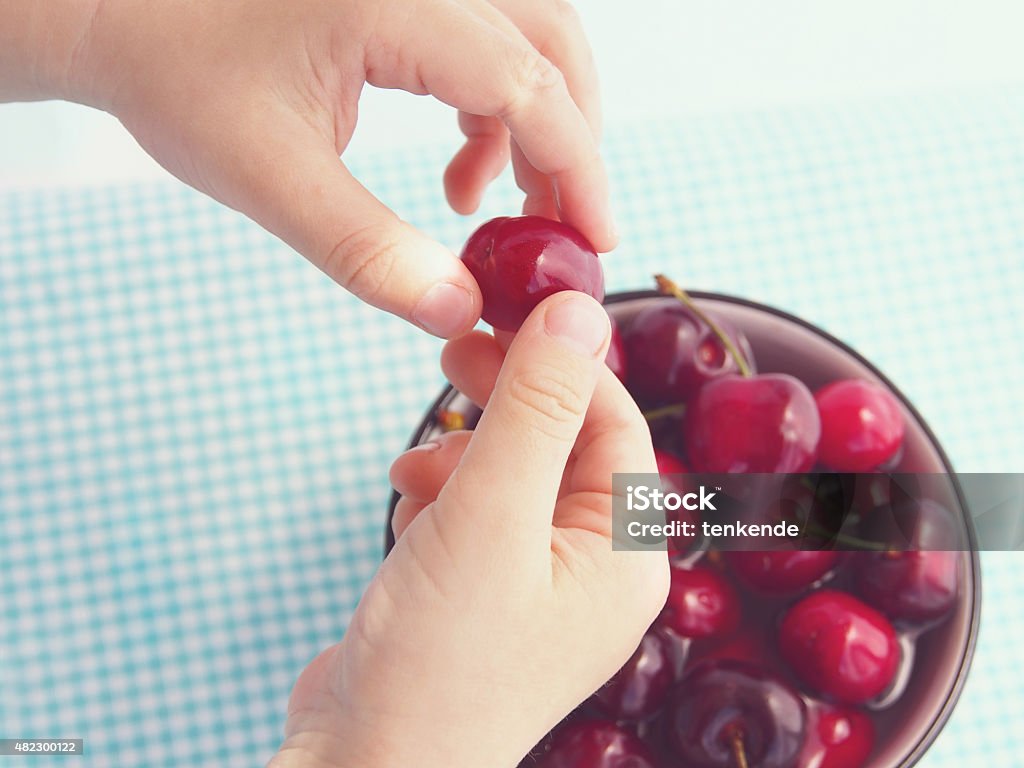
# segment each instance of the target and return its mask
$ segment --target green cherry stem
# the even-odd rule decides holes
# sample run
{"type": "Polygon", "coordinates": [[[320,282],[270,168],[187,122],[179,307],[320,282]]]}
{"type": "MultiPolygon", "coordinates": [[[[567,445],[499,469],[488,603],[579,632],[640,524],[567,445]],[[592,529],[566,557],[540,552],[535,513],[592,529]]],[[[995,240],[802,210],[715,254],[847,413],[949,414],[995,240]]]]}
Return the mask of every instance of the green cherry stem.
{"type": "Polygon", "coordinates": [[[684,414],[687,407],[685,403],[677,403],[643,411],[643,416],[649,423],[666,417],[684,414]]]}
{"type": "Polygon", "coordinates": [[[701,310],[687,293],[669,278],[662,274],[655,274],[655,279],[660,292],[674,297],[690,309],[698,318],[709,326],[735,361],[742,376],[748,378],[752,377],[752,372],[747,361],[720,326],[701,310]]]}
{"type": "Polygon", "coordinates": [[[809,521],[800,521],[784,516],[780,520],[788,524],[793,524],[803,528],[803,532],[813,534],[831,539],[852,549],[869,551],[884,552],[890,551],[891,548],[880,542],[872,541],[847,534],[829,531],[809,521]]]}

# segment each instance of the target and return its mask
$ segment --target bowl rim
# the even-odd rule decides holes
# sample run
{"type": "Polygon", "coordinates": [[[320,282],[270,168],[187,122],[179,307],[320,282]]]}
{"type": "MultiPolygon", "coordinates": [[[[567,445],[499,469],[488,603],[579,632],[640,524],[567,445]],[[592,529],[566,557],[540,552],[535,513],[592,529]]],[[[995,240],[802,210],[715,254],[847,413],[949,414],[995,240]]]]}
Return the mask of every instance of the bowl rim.
{"type": "MultiPolygon", "coordinates": [[[[966,499],[951,462],[931,428],[908,398],[890,379],[871,362],[845,342],[810,322],[781,309],[745,298],[717,292],[686,289],[687,293],[696,300],[717,301],[764,312],[795,324],[817,335],[838,348],[866,368],[892,392],[918,423],[951,479],[961,509],[967,510],[966,499]]],[[[941,708],[904,759],[898,764],[898,768],[909,768],[918,763],[948,722],[962,694],[975,652],[980,628],[981,593],[981,565],[972,518],[967,513],[965,520],[970,549],[972,606],[964,651],[955,677],[941,708]]],[[[410,449],[419,444],[427,430],[432,426],[433,414],[456,391],[451,384],[446,384],[440,393],[432,402],[414,433],[408,445],[410,449]]],[[[652,288],[614,292],[606,295],[603,304],[607,305],[636,300],[668,297],[652,288]]],[[[384,557],[390,552],[395,543],[391,523],[399,495],[392,488],[385,529],[384,557]]]]}

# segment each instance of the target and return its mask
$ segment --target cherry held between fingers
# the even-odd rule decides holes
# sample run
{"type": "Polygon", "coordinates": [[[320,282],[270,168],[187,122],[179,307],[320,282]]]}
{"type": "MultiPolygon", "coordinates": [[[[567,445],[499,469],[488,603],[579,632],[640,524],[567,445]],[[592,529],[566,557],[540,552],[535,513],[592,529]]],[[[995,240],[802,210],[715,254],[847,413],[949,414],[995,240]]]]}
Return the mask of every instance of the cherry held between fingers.
{"type": "Polygon", "coordinates": [[[604,279],[600,261],[593,247],[580,233],[566,224],[537,216],[497,217],[482,225],[469,237],[460,256],[478,283],[483,297],[482,318],[498,330],[517,331],[533,309],[545,298],[561,291],[574,290],[588,294],[599,302],[604,300],[604,279]]]}

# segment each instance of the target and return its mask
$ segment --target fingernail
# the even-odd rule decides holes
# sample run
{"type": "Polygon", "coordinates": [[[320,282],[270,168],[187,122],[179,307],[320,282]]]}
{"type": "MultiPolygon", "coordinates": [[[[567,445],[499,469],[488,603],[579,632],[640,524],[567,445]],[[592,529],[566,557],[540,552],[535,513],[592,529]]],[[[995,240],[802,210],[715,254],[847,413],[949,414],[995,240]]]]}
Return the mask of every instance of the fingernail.
{"type": "Polygon", "coordinates": [[[435,439],[419,444],[408,449],[407,453],[410,453],[414,451],[419,452],[432,452],[441,448],[441,443],[435,439]]]}
{"type": "Polygon", "coordinates": [[[610,331],[609,320],[605,310],[594,300],[581,293],[567,293],[566,297],[555,303],[547,309],[545,316],[545,326],[548,334],[557,339],[576,353],[593,358],[602,349],[610,331]]]}
{"type": "Polygon", "coordinates": [[[465,329],[470,325],[473,300],[469,292],[462,286],[447,282],[443,282],[431,287],[421,299],[413,311],[412,316],[413,321],[427,331],[442,338],[448,338],[465,329]]]}

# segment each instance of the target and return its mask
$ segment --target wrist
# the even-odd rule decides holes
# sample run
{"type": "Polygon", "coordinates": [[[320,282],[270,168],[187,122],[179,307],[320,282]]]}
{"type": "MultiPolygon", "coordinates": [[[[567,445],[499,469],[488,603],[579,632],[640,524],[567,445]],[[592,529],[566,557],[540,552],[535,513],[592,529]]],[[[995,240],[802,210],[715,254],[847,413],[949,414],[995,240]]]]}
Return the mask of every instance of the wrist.
{"type": "MultiPolygon", "coordinates": [[[[461,742],[459,749],[446,749],[443,744],[446,739],[438,737],[423,739],[389,739],[383,728],[369,733],[349,733],[341,722],[332,721],[330,731],[321,729],[291,733],[265,768],[405,768],[413,764],[418,768],[511,768],[519,763],[522,754],[506,754],[508,749],[474,749],[469,745],[473,738],[468,734],[461,734],[457,741],[461,742]],[[484,760],[479,759],[481,754],[488,755],[484,760]]],[[[457,734],[444,734],[450,738],[457,734]]]]}
{"type": "MultiPolygon", "coordinates": [[[[360,738],[351,738],[323,730],[297,732],[288,736],[266,768],[396,768],[410,764],[400,755],[400,750],[392,751],[380,743],[369,749],[360,744],[360,738]]],[[[423,763],[421,757],[417,756],[416,768],[435,768],[429,764],[423,763]]]]}
{"type": "Polygon", "coordinates": [[[63,99],[88,103],[88,83],[92,78],[88,58],[89,40],[103,4],[102,0],[62,0],[51,2],[41,2],[30,0],[0,0],[0,101],[27,101],[63,99]]]}

